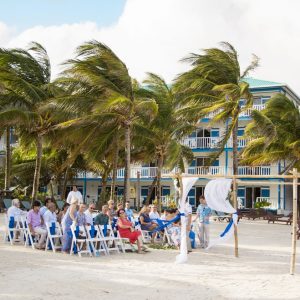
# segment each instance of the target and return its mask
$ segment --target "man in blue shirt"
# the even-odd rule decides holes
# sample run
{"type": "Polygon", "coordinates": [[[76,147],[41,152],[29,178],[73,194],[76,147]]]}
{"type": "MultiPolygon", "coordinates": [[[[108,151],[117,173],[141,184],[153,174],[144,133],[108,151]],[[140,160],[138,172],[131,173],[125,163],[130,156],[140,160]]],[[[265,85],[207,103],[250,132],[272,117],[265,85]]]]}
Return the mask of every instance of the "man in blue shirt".
{"type": "Polygon", "coordinates": [[[197,209],[196,213],[197,215],[194,221],[198,220],[199,218],[199,233],[200,247],[202,248],[206,248],[209,244],[209,219],[211,215],[211,209],[208,207],[204,196],[200,196],[200,203],[197,209]]]}
{"type": "Polygon", "coordinates": [[[130,209],[130,203],[127,201],[125,204],[125,212],[127,216],[127,218],[131,221],[133,221],[134,217],[132,209],[130,209]]]}

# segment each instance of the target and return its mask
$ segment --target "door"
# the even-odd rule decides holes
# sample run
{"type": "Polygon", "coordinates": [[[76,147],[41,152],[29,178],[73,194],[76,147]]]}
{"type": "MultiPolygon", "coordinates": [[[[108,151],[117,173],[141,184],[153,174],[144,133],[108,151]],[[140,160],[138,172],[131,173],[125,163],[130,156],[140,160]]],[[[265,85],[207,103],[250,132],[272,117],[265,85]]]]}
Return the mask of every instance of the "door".
{"type": "Polygon", "coordinates": [[[196,206],[197,208],[200,203],[199,200],[200,196],[204,195],[204,191],[205,187],[203,186],[197,186],[196,189],[196,206]]]}
{"type": "Polygon", "coordinates": [[[259,187],[246,187],[246,208],[254,208],[255,206],[256,198],[261,196],[261,188],[259,187]]]}

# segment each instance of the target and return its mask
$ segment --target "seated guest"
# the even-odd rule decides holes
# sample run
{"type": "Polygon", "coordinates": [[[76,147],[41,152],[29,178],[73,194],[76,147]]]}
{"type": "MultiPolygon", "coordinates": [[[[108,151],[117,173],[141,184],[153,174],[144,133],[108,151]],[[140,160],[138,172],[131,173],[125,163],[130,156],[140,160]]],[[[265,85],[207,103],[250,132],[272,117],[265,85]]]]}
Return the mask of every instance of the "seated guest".
{"type": "Polygon", "coordinates": [[[83,203],[79,205],[79,208],[77,216],[77,225],[79,226],[83,226],[87,224],[86,221],[86,216],[84,212],[86,211],[86,204],[83,204],[83,203]]]}
{"type": "Polygon", "coordinates": [[[160,219],[160,216],[157,210],[157,206],[155,205],[151,205],[151,212],[149,214],[150,219],[155,222],[156,222],[156,219],[160,219]]]}
{"type": "Polygon", "coordinates": [[[20,203],[19,199],[14,199],[13,198],[11,207],[8,208],[7,213],[8,221],[12,216],[15,220],[18,218],[22,215],[25,215],[26,213],[27,212],[23,212],[20,208],[20,203]]]}
{"type": "Polygon", "coordinates": [[[162,220],[166,220],[167,219],[168,211],[169,210],[165,209],[164,210],[160,218],[162,220]]]}
{"type": "Polygon", "coordinates": [[[86,224],[89,225],[93,225],[93,212],[95,211],[96,207],[94,203],[92,201],[89,205],[88,209],[84,212],[86,219],[86,224]]]}
{"type": "Polygon", "coordinates": [[[28,213],[27,217],[27,221],[30,232],[33,236],[40,235],[40,238],[37,247],[37,249],[41,249],[45,247],[45,241],[47,236],[47,232],[45,228],[43,226],[41,217],[40,213],[40,209],[41,205],[39,201],[34,201],[32,207],[32,208],[28,213]]]}
{"type": "Polygon", "coordinates": [[[44,224],[51,223],[56,223],[57,219],[56,212],[55,214],[56,207],[55,203],[51,202],[48,205],[48,209],[47,209],[42,217],[44,222],[44,224]]]}
{"type": "Polygon", "coordinates": [[[117,211],[121,209],[124,209],[122,201],[121,203],[120,201],[117,205],[117,211]]]}
{"type": "Polygon", "coordinates": [[[109,218],[111,222],[116,215],[116,212],[114,208],[114,202],[113,200],[109,200],[107,203],[108,205],[108,209],[107,214],[109,217],[109,218]]]}
{"type": "Polygon", "coordinates": [[[49,204],[52,203],[53,203],[53,201],[50,197],[46,197],[45,202],[45,206],[42,206],[40,209],[40,213],[42,218],[44,214],[46,212],[49,207],[49,204]]]}
{"type": "Polygon", "coordinates": [[[130,208],[130,204],[128,200],[125,204],[125,212],[129,220],[132,221],[134,217],[132,209],[130,208]]]}
{"type": "Polygon", "coordinates": [[[63,218],[65,215],[70,205],[69,203],[65,202],[63,206],[61,211],[58,213],[57,217],[57,221],[60,223],[62,223],[63,218]]]}
{"type": "Polygon", "coordinates": [[[157,227],[157,224],[153,221],[151,219],[149,215],[150,211],[150,210],[149,206],[144,206],[140,212],[140,217],[139,217],[141,225],[141,229],[144,230],[151,231],[157,227]]]}
{"type": "Polygon", "coordinates": [[[102,211],[95,217],[94,222],[95,225],[108,225],[109,223],[109,216],[107,215],[108,211],[109,210],[108,205],[103,205],[102,207],[102,211]]]}
{"type": "Polygon", "coordinates": [[[73,197],[70,202],[71,202],[71,204],[68,209],[63,219],[62,224],[63,231],[62,246],[62,253],[67,253],[69,252],[71,248],[72,238],[71,225],[72,225],[74,221],[76,224],[77,216],[77,208],[79,201],[74,195],[73,197]]]}
{"type": "MultiPolygon", "coordinates": [[[[179,249],[181,240],[181,227],[180,220],[178,220],[178,221],[171,224],[167,227],[167,232],[169,233],[172,240],[175,246],[179,249]]],[[[168,221],[176,217],[178,213],[177,209],[170,209],[166,218],[168,221]]]]}
{"type": "Polygon", "coordinates": [[[143,253],[143,247],[141,231],[137,230],[134,229],[131,222],[128,220],[124,209],[120,209],[117,213],[118,217],[119,217],[117,223],[119,232],[121,237],[123,238],[127,238],[129,239],[131,244],[133,244],[137,241],[138,252],[139,254],[143,253]]]}

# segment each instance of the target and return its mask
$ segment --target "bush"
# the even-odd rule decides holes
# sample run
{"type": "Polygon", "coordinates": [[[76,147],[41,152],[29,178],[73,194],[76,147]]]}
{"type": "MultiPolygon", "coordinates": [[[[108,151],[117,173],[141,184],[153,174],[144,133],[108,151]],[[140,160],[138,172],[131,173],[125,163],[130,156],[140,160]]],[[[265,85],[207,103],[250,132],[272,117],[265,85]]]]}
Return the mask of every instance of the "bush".
{"type": "Polygon", "coordinates": [[[257,209],[261,208],[268,207],[272,204],[266,201],[262,201],[260,202],[256,202],[255,204],[255,208],[259,208],[257,209]]]}

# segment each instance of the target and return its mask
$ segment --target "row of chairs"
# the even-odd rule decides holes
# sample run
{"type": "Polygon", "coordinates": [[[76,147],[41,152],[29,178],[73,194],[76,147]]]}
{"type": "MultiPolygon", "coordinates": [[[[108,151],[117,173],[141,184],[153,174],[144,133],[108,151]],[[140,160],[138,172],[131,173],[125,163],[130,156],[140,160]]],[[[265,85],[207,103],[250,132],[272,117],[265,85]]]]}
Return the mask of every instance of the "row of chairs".
{"type": "MultiPolygon", "coordinates": [[[[123,253],[127,250],[135,251],[135,248],[130,243],[128,239],[121,238],[119,232],[114,230],[111,225],[102,225],[81,226],[71,225],[72,242],[70,254],[77,254],[81,257],[83,253],[92,256],[100,256],[101,253],[108,255],[112,252],[123,253]]],[[[35,249],[40,237],[38,234],[33,236],[30,231],[27,223],[26,216],[20,216],[17,218],[10,217],[9,221],[6,215],[6,228],[4,237],[4,241],[8,242],[12,245],[17,244],[23,244],[26,246],[30,246],[35,249]]],[[[46,225],[47,235],[45,251],[51,250],[55,252],[62,249],[62,243],[63,233],[61,225],[57,222],[44,224],[46,225]]]]}

